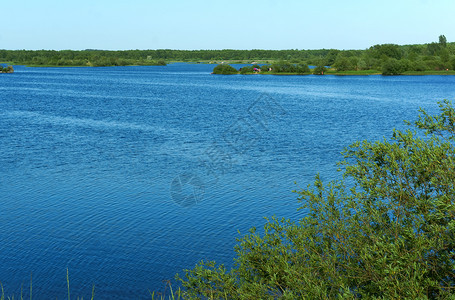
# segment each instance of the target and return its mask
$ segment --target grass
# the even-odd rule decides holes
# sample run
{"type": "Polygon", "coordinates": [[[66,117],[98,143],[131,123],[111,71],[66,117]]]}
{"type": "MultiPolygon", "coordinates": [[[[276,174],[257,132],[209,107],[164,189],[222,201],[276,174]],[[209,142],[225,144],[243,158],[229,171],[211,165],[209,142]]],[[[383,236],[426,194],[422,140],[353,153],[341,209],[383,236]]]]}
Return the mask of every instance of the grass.
{"type": "MultiPolygon", "coordinates": [[[[166,296],[166,292],[163,296],[161,293],[155,294],[155,292],[149,292],[150,296],[151,296],[151,300],[179,300],[183,299],[183,293],[180,289],[180,287],[177,291],[173,291],[173,290],[171,285],[169,281],[168,283],[170,290],[170,294],[166,296]]],[[[0,296],[0,300],[13,300],[17,299],[24,300],[23,286],[21,286],[20,298],[15,298],[15,295],[9,296],[5,296],[4,286],[0,281],[1,292],[0,296]]],[[[68,268],[66,273],[67,287],[67,294],[68,300],[71,300],[69,273],[68,268]]],[[[33,289],[32,291],[33,285],[33,278],[31,273],[30,280],[30,300],[34,299],[33,298],[33,289]]],[[[91,300],[95,300],[95,284],[92,288],[91,300]]],[[[83,298],[76,297],[77,300],[83,300],[83,298]]]]}
{"type": "Polygon", "coordinates": [[[290,73],[282,72],[278,73],[272,72],[262,72],[260,73],[250,73],[242,74],[238,73],[241,75],[312,75],[312,73],[290,73]]]}
{"type": "MultiPolygon", "coordinates": [[[[170,300],[178,300],[183,299],[183,294],[180,289],[180,288],[175,292],[174,292],[170,283],[169,284],[170,290],[170,294],[167,299],[170,300]]],[[[152,300],[166,300],[165,295],[160,295],[155,296],[155,292],[151,292],[149,289],[149,293],[150,295],[152,300]]]]}
{"type": "Polygon", "coordinates": [[[402,74],[403,75],[455,75],[455,70],[448,70],[450,71],[444,70],[440,70],[442,71],[407,71],[402,74]]]}
{"type": "Polygon", "coordinates": [[[330,75],[338,75],[342,76],[353,75],[381,75],[382,73],[381,71],[375,70],[362,70],[354,71],[356,70],[348,71],[341,71],[339,72],[335,70],[331,69],[325,72],[325,74],[330,75]]]}
{"type": "MultiPolygon", "coordinates": [[[[370,70],[348,71],[342,71],[338,72],[334,69],[330,69],[326,71],[325,70],[324,75],[348,76],[358,76],[377,75],[381,75],[383,72],[376,70],[370,70]]],[[[455,70],[451,70],[447,71],[407,71],[400,75],[420,76],[418,75],[455,75],[455,70]]],[[[284,73],[264,72],[259,73],[254,73],[242,74],[245,75],[302,75],[310,75],[313,73],[296,74],[298,73],[284,73]]]]}
{"type": "MultiPolygon", "coordinates": [[[[70,65],[72,66],[66,65],[39,65],[33,64],[29,64],[24,66],[29,67],[45,67],[43,68],[52,67],[65,67],[69,68],[80,67],[91,67],[87,65],[70,65]]],[[[21,64],[19,65],[23,65],[25,64],[21,64]]]]}
{"type": "MultiPolygon", "coordinates": [[[[324,72],[324,75],[336,75],[340,76],[353,75],[380,75],[381,73],[380,71],[374,70],[353,71],[337,72],[332,70],[328,70],[324,72]]],[[[278,73],[272,72],[262,72],[260,73],[253,73],[241,74],[244,75],[287,75],[285,76],[292,75],[313,75],[313,73],[292,73],[282,72],[278,73]]]]}
{"type": "Polygon", "coordinates": [[[177,63],[204,64],[215,64],[215,65],[223,63],[226,64],[250,64],[254,63],[259,64],[269,64],[273,62],[273,60],[199,60],[179,61],[174,61],[172,60],[168,62],[171,63],[177,63]]]}
{"type": "MultiPolygon", "coordinates": [[[[330,69],[325,72],[325,74],[330,75],[381,75],[382,73],[381,71],[375,70],[370,70],[348,71],[344,71],[338,72],[334,69],[330,69]]],[[[400,75],[410,75],[414,76],[423,75],[455,75],[455,71],[453,70],[445,71],[447,70],[444,70],[440,71],[407,71],[400,75]]]]}

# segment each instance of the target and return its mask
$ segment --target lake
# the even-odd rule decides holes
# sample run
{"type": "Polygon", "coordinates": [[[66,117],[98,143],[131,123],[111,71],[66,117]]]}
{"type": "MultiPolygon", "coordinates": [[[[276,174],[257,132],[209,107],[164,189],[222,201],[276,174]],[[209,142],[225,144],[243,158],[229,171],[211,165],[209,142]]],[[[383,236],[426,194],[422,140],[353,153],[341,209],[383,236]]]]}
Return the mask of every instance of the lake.
{"type": "Polygon", "coordinates": [[[150,298],[148,290],[164,291],[166,280],[173,280],[175,274],[193,266],[203,258],[231,265],[234,252],[235,239],[252,227],[262,227],[265,215],[297,219],[303,216],[293,190],[310,184],[318,171],[326,182],[340,177],[336,170],[343,148],[360,139],[378,140],[391,135],[393,128],[405,129],[404,120],[415,120],[419,106],[436,113],[438,100],[453,99],[455,95],[455,76],[259,76],[221,76],[209,74],[215,65],[179,64],[160,67],[40,68],[15,67],[15,73],[0,75],[0,276],[7,295],[20,293],[21,283],[27,291],[33,273],[33,294],[36,299],[66,298],[66,268],[69,270],[72,297],[90,298],[93,283],[96,299],[113,299],[150,298]]]}

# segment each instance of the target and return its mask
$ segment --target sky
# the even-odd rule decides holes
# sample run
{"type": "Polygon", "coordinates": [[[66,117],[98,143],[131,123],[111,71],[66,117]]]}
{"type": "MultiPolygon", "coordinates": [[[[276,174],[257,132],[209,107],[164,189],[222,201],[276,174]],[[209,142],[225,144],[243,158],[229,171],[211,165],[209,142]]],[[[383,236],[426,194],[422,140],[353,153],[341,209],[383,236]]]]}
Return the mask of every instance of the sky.
{"type": "Polygon", "coordinates": [[[455,41],[455,0],[362,0],[320,0],[316,1],[296,0],[214,0],[210,1],[200,0],[185,1],[181,0],[123,0],[80,0],[76,1],[54,0],[3,0],[0,6],[2,21],[0,25],[0,49],[52,49],[56,50],[71,49],[75,50],[92,49],[118,50],[137,49],[318,49],[326,48],[345,49],[365,49],[373,45],[385,43],[408,44],[427,43],[437,41],[439,35],[444,34],[449,42],[455,41]]]}

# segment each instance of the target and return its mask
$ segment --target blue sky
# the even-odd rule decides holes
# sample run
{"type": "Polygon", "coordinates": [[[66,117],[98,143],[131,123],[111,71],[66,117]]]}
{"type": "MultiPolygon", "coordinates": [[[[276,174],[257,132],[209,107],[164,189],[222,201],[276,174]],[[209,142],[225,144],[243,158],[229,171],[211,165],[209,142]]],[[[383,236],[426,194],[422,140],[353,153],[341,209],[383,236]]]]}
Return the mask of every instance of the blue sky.
{"type": "Polygon", "coordinates": [[[374,44],[387,43],[410,44],[437,41],[439,35],[444,34],[449,41],[455,41],[455,1],[451,0],[381,0],[343,0],[296,1],[286,0],[230,0],[210,1],[194,0],[190,1],[174,0],[159,1],[131,0],[127,1],[103,0],[56,1],[52,0],[17,0],[1,2],[2,22],[0,26],[0,49],[106,49],[110,50],[137,49],[313,49],[327,48],[348,49],[365,49],[374,44]]]}

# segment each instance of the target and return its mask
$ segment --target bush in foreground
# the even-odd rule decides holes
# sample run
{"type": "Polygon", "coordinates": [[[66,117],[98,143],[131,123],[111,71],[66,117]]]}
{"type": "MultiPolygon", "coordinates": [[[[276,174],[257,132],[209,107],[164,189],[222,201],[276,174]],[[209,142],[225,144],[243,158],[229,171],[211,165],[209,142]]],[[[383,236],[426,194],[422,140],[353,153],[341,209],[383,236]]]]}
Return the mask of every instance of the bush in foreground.
{"type": "Polygon", "coordinates": [[[317,175],[314,185],[297,192],[306,216],[298,221],[270,219],[264,227],[264,234],[257,234],[254,227],[249,234],[240,239],[235,249],[237,256],[234,266],[230,271],[214,262],[200,262],[194,269],[186,270],[183,277],[177,277],[186,289],[187,298],[231,299],[331,299],[340,298],[385,299],[409,298],[426,299],[446,299],[455,297],[455,217],[454,195],[455,169],[454,161],[455,123],[455,111],[450,101],[440,102],[441,114],[432,117],[423,111],[414,125],[427,135],[419,135],[414,131],[394,131],[390,141],[372,142],[366,141],[354,143],[344,151],[345,160],[340,163],[344,179],[325,185],[317,175]]]}

